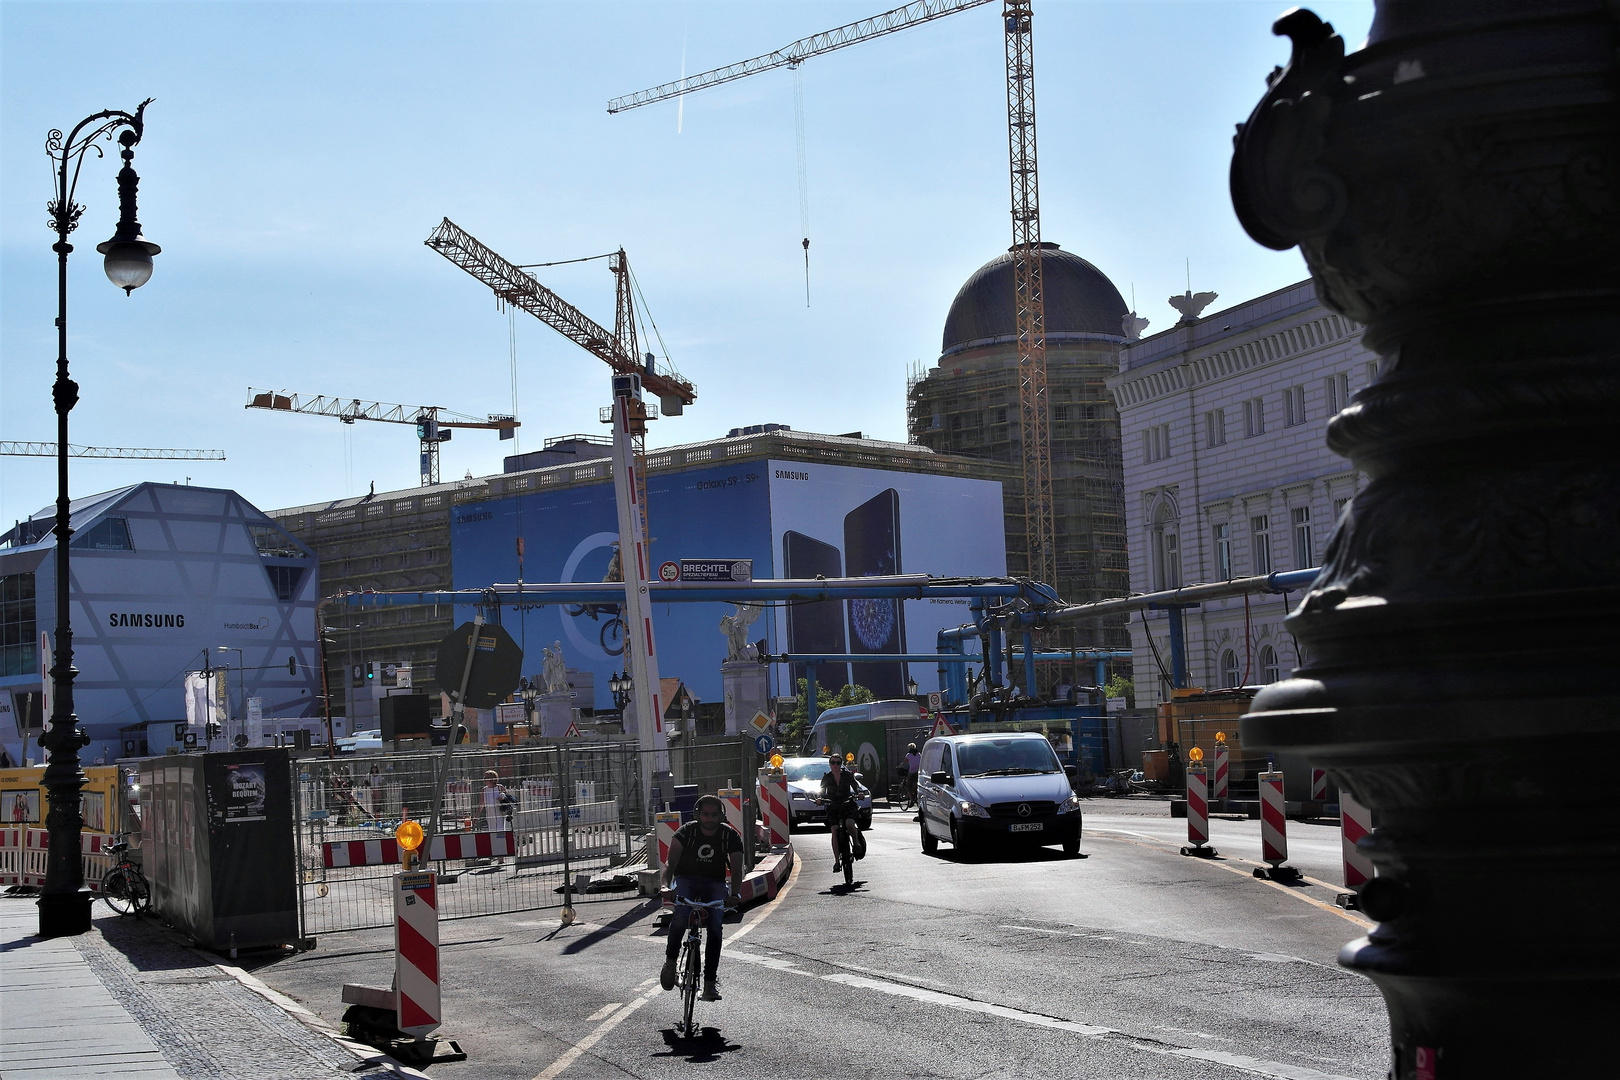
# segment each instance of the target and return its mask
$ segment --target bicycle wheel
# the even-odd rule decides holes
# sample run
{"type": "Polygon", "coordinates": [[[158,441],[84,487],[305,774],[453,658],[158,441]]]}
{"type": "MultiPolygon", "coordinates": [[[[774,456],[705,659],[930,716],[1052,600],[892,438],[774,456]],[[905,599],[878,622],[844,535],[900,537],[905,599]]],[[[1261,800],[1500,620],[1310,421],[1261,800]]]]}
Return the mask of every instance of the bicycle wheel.
{"type": "Polygon", "coordinates": [[[847,827],[841,825],[839,829],[840,837],[840,851],[845,882],[846,886],[851,886],[853,882],[853,863],[852,848],[847,827]]]}
{"type": "Polygon", "coordinates": [[[682,1036],[689,1039],[694,1036],[693,1017],[701,975],[701,957],[697,933],[692,933],[688,938],[684,948],[681,980],[683,1004],[683,1019],[681,1027],[682,1036]]]}
{"type": "Polygon", "coordinates": [[[135,914],[140,908],[140,898],[135,889],[132,878],[124,866],[115,866],[104,875],[101,884],[101,893],[103,898],[114,911],[122,915],[135,914]]]}

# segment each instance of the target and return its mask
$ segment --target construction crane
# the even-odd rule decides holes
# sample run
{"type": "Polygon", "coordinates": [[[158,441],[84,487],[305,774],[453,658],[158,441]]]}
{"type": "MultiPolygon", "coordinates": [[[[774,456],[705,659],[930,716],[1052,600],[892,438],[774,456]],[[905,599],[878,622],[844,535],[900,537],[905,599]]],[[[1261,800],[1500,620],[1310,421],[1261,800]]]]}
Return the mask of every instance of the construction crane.
{"type": "Polygon", "coordinates": [[[671,370],[658,371],[653,354],[640,354],[635,333],[634,287],[625,251],[621,248],[607,258],[616,282],[615,328],[611,333],[550,290],[519,265],[509,262],[445,217],[424,243],[491,289],[502,303],[522,308],[607,363],[610,368],[613,404],[604,417],[613,427],[613,472],[620,538],[619,560],[625,585],[625,656],[631,676],[636,728],[642,747],[656,752],[642,757],[643,798],[651,798],[654,775],[668,772],[667,741],[651,612],[643,451],[646,423],[658,417],[658,408],[643,400],[644,388],[658,397],[664,415],[680,415],[695,399],[694,385],[671,370]]]}
{"type": "MultiPolygon", "coordinates": [[[[1031,0],[1002,0],[1008,119],[1014,297],[1018,359],[1024,511],[1029,576],[1043,582],[1056,583],[1055,529],[1046,362],[1034,88],[1031,0]]],[[[765,55],[610,100],[607,111],[616,113],[662,101],[780,67],[796,68],[806,59],[993,2],[989,0],[919,0],[879,15],[802,39],[765,55]]]]}
{"type": "MultiPolygon", "coordinates": [[[[68,457],[120,459],[203,460],[220,461],[227,460],[224,452],[219,450],[134,448],[81,446],[68,444],[68,457]]],[[[22,442],[0,441],[0,456],[23,456],[56,457],[58,452],[58,444],[53,442],[22,442]]]]}
{"type": "Polygon", "coordinates": [[[333,417],[348,425],[361,420],[415,425],[420,445],[420,480],[422,487],[440,483],[439,445],[451,438],[453,429],[499,430],[501,439],[512,439],[514,430],[521,425],[515,417],[493,413],[484,419],[452,412],[440,406],[410,406],[320,395],[311,396],[250,388],[246,407],[333,417]]]}

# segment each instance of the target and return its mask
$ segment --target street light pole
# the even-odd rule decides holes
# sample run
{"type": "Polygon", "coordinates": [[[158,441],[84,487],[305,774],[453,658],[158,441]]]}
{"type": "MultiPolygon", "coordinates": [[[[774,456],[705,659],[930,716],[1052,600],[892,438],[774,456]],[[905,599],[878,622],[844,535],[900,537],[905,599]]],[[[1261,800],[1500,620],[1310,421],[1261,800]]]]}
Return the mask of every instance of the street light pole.
{"type": "Polygon", "coordinates": [[[48,133],[47,148],[56,172],[54,198],[46,205],[57,240],[52,249],[58,254],[58,361],[52,396],[57,417],[58,491],[55,522],[56,616],[53,665],[49,673],[53,683],[52,713],[42,743],[48,754],[44,778],[49,804],[46,822],[49,838],[47,870],[39,905],[41,937],[74,936],[91,928],[91,895],[84,885],[81,850],[83,772],[78,751],[90,741],[77,724],[73,696],[74,669],[70,620],[69,542],[71,534],[68,458],[68,417],[78,398],[78,386],[69,376],[67,349],[67,262],[73,246],[67,241],[85,207],[73,202],[79,173],[88,149],[104,156],[96,142],[123,128],[118,138],[124,164],[118,175],[120,217],[114,236],[96,249],[105,255],[105,271],[114,284],[130,293],[151,277],[152,257],[161,249],[142,238],[136,212],[137,175],[132,167],[133,148],[143,136],[145,100],[133,114],[111,109],[83,119],[65,138],[57,128],[48,133]]]}

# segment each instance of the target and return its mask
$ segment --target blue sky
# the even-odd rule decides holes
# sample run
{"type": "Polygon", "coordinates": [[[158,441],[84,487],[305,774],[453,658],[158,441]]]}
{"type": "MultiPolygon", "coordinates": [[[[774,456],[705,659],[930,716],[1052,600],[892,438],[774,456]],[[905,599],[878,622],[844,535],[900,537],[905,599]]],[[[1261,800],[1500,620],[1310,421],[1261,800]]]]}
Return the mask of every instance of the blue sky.
{"type": "MultiPolygon", "coordinates": [[[[903,440],[906,370],[937,358],[945,312],[963,280],[1010,244],[1003,55],[996,4],[811,60],[803,69],[813,306],[805,308],[792,75],[781,69],[685,98],[610,117],[606,100],[693,72],[741,60],[882,10],[885,3],[30,3],[0,2],[0,439],[53,440],[55,270],[44,205],[52,193],[45,134],[97,111],[155,98],[137,157],[145,235],[163,246],[152,281],[128,299],[105,280],[93,248],[116,224],[115,158],[87,163],[78,196],[86,209],[70,266],[70,363],[83,392],[69,440],[77,444],[224,449],[227,462],[73,462],[76,496],[149,479],[234,487],[264,510],[415,485],[417,443],[409,427],[243,411],[248,386],[449,408],[474,415],[511,410],[514,350],[522,450],[567,432],[603,433],[596,412],[607,399],[607,368],[527,315],[508,318],[485,289],[422,244],[446,215],[516,263],[569,259],[625,247],[672,361],[697,386],[697,404],[653,426],[649,446],[701,440],[751,422],[903,440]]],[[[1036,64],[1043,235],[1099,265],[1158,332],[1176,319],[1164,298],[1191,285],[1234,303],[1305,277],[1298,252],[1267,252],[1241,233],[1226,193],[1230,140],[1288,47],[1268,29],[1286,2],[1036,2],[1036,64]]],[[[0,523],[27,516],[55,498],[51,460],[0,456],[0,523]]],[[[611,326],[613,285],[601,262],[542,270],[546,284],[611,326]]],[[[468,430],[443,447],[444,478],[494,473],[514,444],[468,430]]],[[[1373,7],[1363,2],[1314,4],[1354,48],[1365,36],[1373,7]]]]}

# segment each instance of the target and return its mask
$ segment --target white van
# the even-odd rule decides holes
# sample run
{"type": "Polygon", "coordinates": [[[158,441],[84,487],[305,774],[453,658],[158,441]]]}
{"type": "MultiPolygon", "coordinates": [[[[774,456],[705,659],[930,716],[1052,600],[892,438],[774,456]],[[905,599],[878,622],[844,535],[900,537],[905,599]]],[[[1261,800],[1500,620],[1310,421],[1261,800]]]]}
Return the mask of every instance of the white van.
{"type": "Polygon", "coordinates": [[[917,799],[921,825],[921,844],[924,854],[935,854],[940,840],[950,841],[958,858],[1012,844],[1041,846],[1061,843],[1065,856],[1077,857],[1082,833],[1081,800],[1073,792],[1069,777],[1048,740],[1038,732],[1008,732],[943,736],[931,739],[922,747],[917,799]]]}

